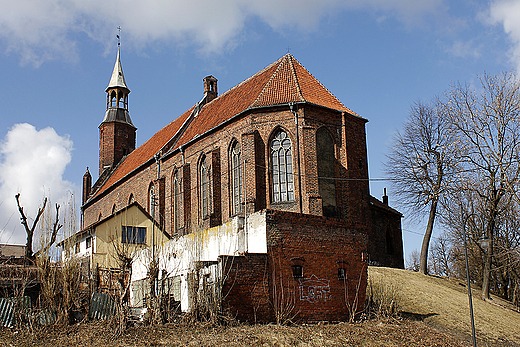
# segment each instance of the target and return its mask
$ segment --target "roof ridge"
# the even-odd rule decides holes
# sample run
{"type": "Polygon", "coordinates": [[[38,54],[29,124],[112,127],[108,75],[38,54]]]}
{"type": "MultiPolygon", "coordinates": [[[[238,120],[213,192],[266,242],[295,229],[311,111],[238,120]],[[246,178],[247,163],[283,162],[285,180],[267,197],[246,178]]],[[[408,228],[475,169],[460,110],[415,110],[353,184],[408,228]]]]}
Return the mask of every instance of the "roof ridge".
{"type": "Polygon", "coordinates": [[[299,80],[297,76],[296,72],[294,68],[294,60],[296,60],[292,55],[288,54],[286,54],[290,57],[289,62],[290,60],[290,66],[293,77],[295,80],[295,84],[297,89],[297,93],[302,101],[306,101],[305,100],[301,91],[299,80]]]}
{"type": "Polygon", "coordinates": [[[272,66],[277,64],[284,57],[281,57],[281,58],[274,62],[268,65],[253,75],[234,86],[218,96],[204,106],[209,105],[220,98],[228,94],[259,75],[263,73],[272,67],[272,66]]]}
{"type": "Polygon", "coordinates": [[[255,100],[248,106],[250,107],[258,102],[263,96],[271,82],[275,79],[274,78],[278,73],[282,65],[283,61],[287,59],[286,57],[291,55],[288,53],[269,66],[270,67],[274,64],[278,64],[277,68],[276,69],[262,89],[262,91],[260,92],[255,100]]]}

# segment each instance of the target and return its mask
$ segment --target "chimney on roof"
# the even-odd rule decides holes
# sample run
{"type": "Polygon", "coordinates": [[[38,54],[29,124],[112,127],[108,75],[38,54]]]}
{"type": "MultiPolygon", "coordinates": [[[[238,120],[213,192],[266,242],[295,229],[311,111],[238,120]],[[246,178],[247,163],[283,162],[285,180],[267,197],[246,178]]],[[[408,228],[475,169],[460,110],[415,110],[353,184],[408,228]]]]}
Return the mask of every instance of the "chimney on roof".
{"type": "Polygon", "coordinates": [[[214,77],[210,75],[211,76],[208,76],[203,79],[204,87],[204,95],[206,100],[205,101],[206,103],[209,102],[218,96],[217,87],[217,79],[214,77]]]}
{"type": "Polygon", "coordinates": [[[388,205],[388,198],[386,188],[384,188],[384,194],[382,198],[383,202],[383,204],[388,205]]]}
{"type": "Polygon", "coordinates": [[[92,179],[88,166],[83,177],[83,181],[82,200],[82,204],[83,204],[87,201],[90,196],[91,189],[92,185],[92,179]]]}

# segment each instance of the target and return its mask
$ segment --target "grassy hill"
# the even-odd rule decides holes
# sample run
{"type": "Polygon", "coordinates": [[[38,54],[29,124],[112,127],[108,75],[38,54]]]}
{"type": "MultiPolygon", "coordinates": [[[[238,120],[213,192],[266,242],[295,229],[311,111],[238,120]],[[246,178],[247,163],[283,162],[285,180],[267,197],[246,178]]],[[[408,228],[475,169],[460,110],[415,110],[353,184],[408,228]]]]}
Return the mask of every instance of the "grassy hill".
{"type": "MultiPolygon", "coordinates": [[[[369,277],[372,284],[384,283],[394,289],[398,296],[399,310],[403,312],[401,316],[419,319],[429,325],[447,331],[470,342],[471,336],[471,330],[468,297],[465,282],[432,276],[427,276],[414,272],[396,269],[373,267],[369,267],[369,277]]],[[[499,346],[520,345],[520,313],[513,310],[513,308],[508,302],[496,297],[489,301],[480,300],[480,289],[472,287],[475,322],[477,341],[479,345],[499,346]]]]}

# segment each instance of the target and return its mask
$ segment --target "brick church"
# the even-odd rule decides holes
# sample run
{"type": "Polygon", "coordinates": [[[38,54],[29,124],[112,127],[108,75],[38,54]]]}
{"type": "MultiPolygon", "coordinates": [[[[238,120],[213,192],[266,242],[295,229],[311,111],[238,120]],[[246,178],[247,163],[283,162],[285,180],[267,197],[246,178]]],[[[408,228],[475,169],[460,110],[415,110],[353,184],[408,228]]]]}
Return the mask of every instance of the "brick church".
{"type": "MultiPolygon", "coordinates": [[[[116,63],[107,89],[106,113],[99,127],[99,176],[94,183],[88,169],[83,178],[81,235],[88,235],[92,254],[96,254],[96,232],[105,221],[111,220],[116,242],[140,244],[144,247],[132,251],[131,300],[133,305],[144,305],[149,277],[150,256],[157,257],[160,270],[158,280],[166,283],[184,311],[190,311],[209,287],[218,291],[220,308],[242,321],[273,321],[285,314],[297,321],[335,321],[347,319],[351,313],[363,310],[368,264],[403,268],[401,213],[389,207],[386,195],[381,202],[370,195],[365,130],[367,120],[345,106],[289,53],[219,96],[216,77],[208,76],[203,79],[203,92],[201,100],[136,149],[136,128],[129,115],[129,90],[124,77],[118,48],[116,63]],[[136,225],[144,218],[149,220],[147,226],[136,225]],[[163,234],[167,236],[158,241],[154,237],[163,234]],[[141,217],[129,216],[135,210],[141,217]]],[[[134,119],[137,123],[147,121],[138,115],[134,119]]],[[[200,97],[185,95],[196,100],[200,97]]]]}

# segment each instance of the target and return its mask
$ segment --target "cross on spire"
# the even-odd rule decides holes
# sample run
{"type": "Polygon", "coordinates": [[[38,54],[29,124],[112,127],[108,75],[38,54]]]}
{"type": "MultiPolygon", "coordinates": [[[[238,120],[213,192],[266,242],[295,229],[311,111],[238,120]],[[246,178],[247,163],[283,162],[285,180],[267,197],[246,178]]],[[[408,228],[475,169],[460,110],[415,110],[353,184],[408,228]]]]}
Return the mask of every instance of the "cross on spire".
{"type": "Polygon", "coordinates": [[[120,40],[121,26],[119,26],[117,27],[118,31],[118,34],[116,36],[118,40],[118,46],[120,46],[120,40]]]}

